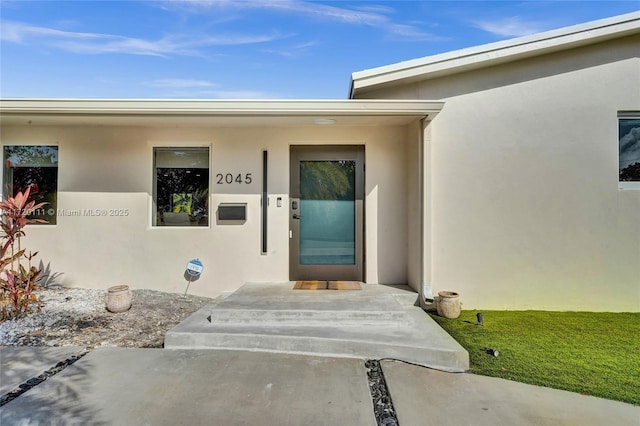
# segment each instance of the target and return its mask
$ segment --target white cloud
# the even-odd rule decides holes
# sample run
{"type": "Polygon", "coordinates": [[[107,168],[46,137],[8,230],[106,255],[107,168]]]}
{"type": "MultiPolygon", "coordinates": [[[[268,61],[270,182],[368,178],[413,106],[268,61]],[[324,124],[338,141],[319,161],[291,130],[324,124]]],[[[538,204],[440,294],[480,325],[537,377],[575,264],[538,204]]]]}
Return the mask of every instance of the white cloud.
{"type": "Polygon", "coordinates": [[[167,91],[159,95],[165,98],[196,99],[267,99],[282,98],[282,96],[277,95],[260,91],[246,90],[200,90],[189,88],[179,89],[167,91]]]}
{"type": "Polygon", "coordinates": [[[546,30],[544,23],[536,22],[529,22],[524,20],[518,16],[514,16],[493,20],[473,21],[474,26],[492,34],[503,37],[516,37],[528,35],[540,32],[546,30]]]}
{"type": "Polygon", "coordinates": [[[141,82],[142,85],[159,89],[159,95],[168,98],[190,98],[194,99],[201,98],[226,99],[258,99],[277,98],[276,94],[253,90],[242,89],[236,90],[221,88],[221,85],[207,80],[184,78],[164,78],[141,82]]]}
{"type": "Polygon", "coordinates": [[[159,56],[165,56],[173,54],[182,55],[196,55],[196,51],[189,49],[185,46],[168,39],[150,40],[113,36],[94,41],[83,41],[63,39],[61,40],[49,40],[47,44],[73,53],[90,54],[97,54],[114,53],[136,55],[159,56]]]}
{"type": "Polygon", "coordinates": [[[70,32],[36,26],[24,23],[6,21],[2,21],[0,28],[0,39],[7,41],[18,43],[25,41],[25,39],[37,37],[47,37],[73,39],[81,39],[85,40],[102,38],[107,36],[99,34],[90,33],[70,32]]]}
{"type": "Polygon", "coordinates": [[[341,22],[348,24],[369,26],[379,28],[396,37],[401,37],[416,41],[420,41],[440,39],[432,34],[421,30],[418,26],[393,22],[389,16],[395,12],[393,8],[386,6],[357,5],[353,8],[340,7],[308,1],[295,0],[169,0],[164,5],[170,8],[187,10],[196,13],[201,13],[205,10],[215,8],[222,8],[240,10],[255,9],[268,10],[294,14],[324,20],[341,22]]]}
{"type": "Polygon", "coordinates": [[[65,31],[16,22],[3,21],[1,26],[0,39],[16,43],[31,43],[37,40],[44,44],[75,53],[94,54],[115,53],[137,55],[164,56],[174,55],[205,56],[201,49],[214,46],[254,44],[267,42],[287,37],[277,33],[252,35],[242,34],[231,34],[211,36],[196,36],[176,35],[166,36],[156,40],[137,38],[111,34],[89,33],[65,31]]]}
{"type": "Polygon", "coordinates": [[[300,43],[292,45],[286,48],[274,49],[261,49],[262,52],[290,58],[302,56],[308,54],[309,50],[313,47],[322,44],[313,40],[308,42],[300,43]]]}
{"type": "Polygon", "coordinates": [[[316,3],[299,1],[276,1],[260,2],[271,9],[278,9],[319,18],[339,21],[348,23],[364,25],[380,25],[388,22],[388,18],[377,11],[375,12],[363,10],[354,10],[316,3]]]}
{"type": "Polygon", "coordinates": [[[326,19],[371,25],[386,21],[388,18],[379,12],[383,11],[388,11],[389,9],[364,10],[349,9],[312,2],[295,0],[182,0],[169,0],[164,4],[165,8],[189,10],[195,12],[200,12],[205,9],[218,8],[236,9],[238,10],[257,9],[279,11],[292,13],[326,19]]]}
{"type": "Polygon", "coordinates": [[[265,99],[278,98],[278,96],[274,96],[270,94],[261,91],[243,90],[222,90],[210,92],[213,96],[213,97],[221,99],[265,99]]]}
{"type": "Polygon", "coordinates": [[[444,37],[439,36],[432,34],[434,33],[425,32],[412,25],[394,24],[389,24],[388,27],[388,32],[393,36],[397,38],[410,39],[413,41],[436,41],[443,40],[444,37]]]}
{"type": "Polygon", "coordinates": [[[211,82],[204,80],[186,79],[170,78],[165,79],[158,79],[150,81],[143,83],[145,85],[154,87],[167,88],[181,88],[179,89],[188,88],[209,88],[217,86],[217,85],[211,82]]]}

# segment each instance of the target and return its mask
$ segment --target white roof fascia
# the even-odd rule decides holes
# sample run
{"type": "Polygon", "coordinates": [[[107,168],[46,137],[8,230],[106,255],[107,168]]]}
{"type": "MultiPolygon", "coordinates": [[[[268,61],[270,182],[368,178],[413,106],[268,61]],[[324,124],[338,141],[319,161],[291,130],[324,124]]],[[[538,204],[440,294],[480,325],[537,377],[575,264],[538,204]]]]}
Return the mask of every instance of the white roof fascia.
{"type": "Polygon", "coordinates": [[[445,74],[450,74],[502,63],[604,41],[640,33],[640,11],[618,16],[508,40],[457,50],[352,73],[350,95],[352,99],[358,89],[398,82],[402,80],[412,81],[433,78],[445,74]]]}
{"type": "Polygon", "coordinates": [[[0,99],[0,115],[58,115],[145,116],[201,116],[205,117],[220,116],[251,117],[288,116],[420,116],[434,115],[442,109],[444,102],[417,100],[184,100],[128,99],[0,99]]]}

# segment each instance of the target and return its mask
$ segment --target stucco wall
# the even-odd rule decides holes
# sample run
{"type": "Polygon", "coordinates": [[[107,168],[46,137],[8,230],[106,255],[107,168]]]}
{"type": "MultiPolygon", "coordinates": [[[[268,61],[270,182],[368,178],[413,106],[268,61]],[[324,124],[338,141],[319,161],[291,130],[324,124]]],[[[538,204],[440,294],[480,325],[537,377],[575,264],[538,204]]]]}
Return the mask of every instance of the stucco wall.
{"type": "Polygon", "coordinates": [[[621,110],[640,110],[640,37],[636,36],[579,49],[383,90],[364,91],[357,97],[445,100],[445,107],[433,122],[431,130],[432,199],[431,278],[434,293],[446,289],[460,292],[465,308],[639,311],[640,307],[640,191],[618,189],[618,139],[617,112],[621,110]]]}
{"type": "Polygon", "coordinates": [[[289,145],[318,144],[348,144],[365,145],[366,169],[365,239],[366,281],[373,283],[407,283],[406,162],[407,131],[405,127],[321,127],[174,128],[2,126],[1,144],[43,144],[59,146],[58,209],[72,211],[88,209],[128,209],[128,216],[87,217],[59,215],[57,226],[28,226],[25,241],[27,248],[40,251],[38,258],[51,267],[66,285],[103,289],[122,282],[134,287],[179,292],[185,291],[184,267],[189,259],[199,257],[205,265],[203,276],[190,287],[189,293],[212,296],[235,289],[246,282],[288,281],[289,232],[288,227],[289,145]],[[161,146],[210,146],[211,157],[210,227],[152,227],[153,148],[161,146]],[[268,254],[260,255],[260,204],[262,153],[266,149],[269,153],[269,197],[268,254]],[[215,222],[216,206],[222,202],[248,202],[248,220],[243,225],[220,225],[215,222]],[[216,173],[253,173],[252,184],[217,185],[215,178],[216,173]],[[283,197],[282,207],[277,208],[276,197],[283,197]]]}
{"type": "Polygon", "coordinates": [[[420,159],[421,150],[420,150],[422,126],[421,122],[414,125],[407,129],[409,136],[407,146],[407,171],[408,175],[407,184],[407,190],[408,198],[407,203],[408,249],[407,258],[408,266],[408,284],[418,293],[423,282],[421,275],[422,271],[422,255],[421,210],[421,195],[422,185],[419,184],[421,174],[420,171],[421,164],[420,159]]]}

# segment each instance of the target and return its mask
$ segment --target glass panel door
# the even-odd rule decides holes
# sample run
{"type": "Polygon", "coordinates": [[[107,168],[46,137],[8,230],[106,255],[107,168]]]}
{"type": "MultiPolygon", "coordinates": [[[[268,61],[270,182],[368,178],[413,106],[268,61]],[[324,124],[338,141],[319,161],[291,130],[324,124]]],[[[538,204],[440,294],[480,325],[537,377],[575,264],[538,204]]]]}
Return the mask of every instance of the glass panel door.
{"type": "Polygon", "coordinates": [[[290,218],[291,233],[290,248],[290,279],[295,280],[362,280],[363,173],[364,148],[357,146],[291,147],[291,185],[290,218]]]}
{"type": "Polygon", "coordinates": [[[301,265],[355,265],[355,170],[356,162],[348,160],[340,161],[300,161],[300,231],[299,242],[300,248],[299,261],[301,265]]]}

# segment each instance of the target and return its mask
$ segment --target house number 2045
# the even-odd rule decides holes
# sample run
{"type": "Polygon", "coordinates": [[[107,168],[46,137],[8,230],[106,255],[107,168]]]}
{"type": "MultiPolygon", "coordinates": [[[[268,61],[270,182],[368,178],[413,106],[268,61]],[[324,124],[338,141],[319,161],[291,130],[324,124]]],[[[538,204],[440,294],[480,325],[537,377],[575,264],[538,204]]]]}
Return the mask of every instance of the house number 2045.
{"type": "Polygon", "coordinates": [[[235,184],[233,183],[242,184],[252,184],[252,173],[244,173],[246,174],[238,173],[239,174],[225,173],[227,174],[218,173],[216,176],[216,182],[218,185],[227,184],[235,184]]]}

